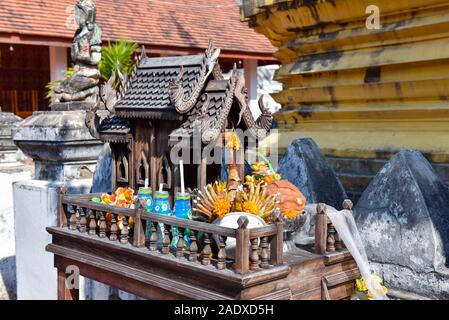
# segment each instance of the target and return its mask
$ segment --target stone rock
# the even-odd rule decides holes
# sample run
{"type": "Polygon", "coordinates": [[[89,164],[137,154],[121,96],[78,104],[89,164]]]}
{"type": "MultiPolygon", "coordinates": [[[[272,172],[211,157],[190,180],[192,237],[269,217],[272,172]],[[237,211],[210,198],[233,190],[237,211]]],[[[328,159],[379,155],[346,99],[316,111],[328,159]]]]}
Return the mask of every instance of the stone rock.
{"type": "Polygon", "coordinates": [[[363,239],[369,259],[385,272],[385,276],[391,286],[413,292],[424,294],[439,295],[430,285],[431,281],[416,282],[425,274],[427,278],[433,273],[440,278],[445,274],[449,274],[445,266],[449,252],[449,192],[445,185],[428,162],[419,151],[412,151],[408,150],[399,152],[379,171],[361,197],[354,210],[354,216],[363,239]],[[396,274],[389,274],[398,268],[409,271],[396,274]],[[416,274],[415,279],[406,274],[416,274]]]}
{"type": "Polygon", "coordinates": [[[327,162],[326,158],[321,152],[315,142],[309,138],[294,140],[285,153],[278,166],[278,171],[282,176],[282,178],[289,181],[299,188],[307,200],[307,203],[324,203],[341,210],[341,204],[347,197],[346,193],[341,183],[332,168],[327,162]]]}
{"type": "Polygon", "coordinates": [[[13,128],[17,127],[22,120],[21,118],[17,116],[12,113],[3,112],[2,113],[0,109],[0,163],[10,163],[19,160],[17,153],[18,148],[13,142],[12,136],[12,132],[13,128]]]}
{"type": "Polygon", "coordinates": [[[93,176],[92,193],[108,193],[112,191],[112,158],[110,146],[107,142],[103,147],[103,149],[100,154],[97,163],[95,171],[93,176]]]}
{"type": "Polygon", "coordinates": [[[76,111],[44,111],[34,112],[32,116],[21,122],[20,127],[13,129],[13,138],[14,142],[23,152],[34,160],[35,168],[35,179],[40,180],[46,180],[61,181],[65,179],[80,179],[91,178],[94,170],[96,161],[103,147],[103,142],[93,138],[85,124],[86,111],[80,110],[76,111]]]}

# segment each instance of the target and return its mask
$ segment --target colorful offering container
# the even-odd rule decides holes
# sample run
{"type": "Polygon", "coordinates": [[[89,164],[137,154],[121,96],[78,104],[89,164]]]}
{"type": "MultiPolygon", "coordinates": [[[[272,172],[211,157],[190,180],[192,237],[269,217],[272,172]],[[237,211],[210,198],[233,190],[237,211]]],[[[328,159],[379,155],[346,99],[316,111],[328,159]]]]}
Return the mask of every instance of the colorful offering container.
{"type": "MultiPolygon", "coordinates": [[[[140,187],[137,196],[138,200],[136,205],[139,205],[139,201],[141,200],[145,200],[146,202],[146,211],[151,213],[153,200],[152,197],[152,191],[151,187],[140,187]]],[[[151,235],[151,228],[146,228],[146,230],[145,234],[147,239],[150,239],[151,235]]]]}
{"type": "MultiPolygon", "coordinates": [[[[158,190],[154,194],[153,204],[151,212],[155,214],[160,214],[164,215],[171,216],[172,214],[169,201],[169,195],[167,191],[162,191],[158,190]]],[[[162,246],[163,232],[164,234],[164,227],[162,223],[159,223],[158,226],[157,230],[158,234],[158,247],[161,248],[162,246]]]]}
{"type": "Polygon", "coordinates": [[[154,194],[154,199],[152,208],[151,212],[157,214],[161,214],[169,216],[172,215],[172,214],[169,201],[169,195],[167,191],[156,191],[154,194]]]}
{"type": "MultiPolygon", "coordinates": [[[[174,211],[173,214],[175,217],[183,219],[192,219],[191,196],[187,193],[177,193],[175,197],[174,211]]],[[[173,226],[173,236],[171,244],[171,249],[176,250],[177,249],[178,235],[178,228],[173,226]]],[[[186,229],[183,236],[184,242],[184,248],[187,249],[190,245],[190,230],[186,229]]]]}
{"type": "Polygon", "coordinates": [[[152,197],[152,191],[151,187],[140,187],[138,191],[138,200],[142,200],[140,199],[146,200],[146,210],[151,213],[153,200],[152,197]]]}

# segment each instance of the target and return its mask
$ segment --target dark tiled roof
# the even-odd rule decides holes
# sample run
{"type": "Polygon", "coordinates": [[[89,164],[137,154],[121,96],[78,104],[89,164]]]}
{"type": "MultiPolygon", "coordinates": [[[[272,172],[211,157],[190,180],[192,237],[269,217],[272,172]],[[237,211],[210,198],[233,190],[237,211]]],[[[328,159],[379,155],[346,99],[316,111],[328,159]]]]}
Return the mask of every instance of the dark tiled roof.
{"type": "Polygon", "coordinates": [[[194,56],[154,58],[143,58],[140,62],[135,75],[130,79],[130,83],[123,97],[118,102],[115,108],[118,111],[122,109],[144,109],[147,111],[154,110],[158,111],[163,110],[176,110],[171,102],[169,96],[169,83],[178,76],[182,65],[184,68],[184,73],[182,79],[183,90],[185,95],[189,95],[197,83],[203,61],[204,55],[196,55],[194,56]]]}
{"type": "Polygon", "coordinates": [[[129,125],[127,120],[120,118],[116,116],[111,116],[113,117],[108,117],[101,121],[99,128],[99,132],[102,134],[125,134],[130,132],[130,130],[129,125]]]}

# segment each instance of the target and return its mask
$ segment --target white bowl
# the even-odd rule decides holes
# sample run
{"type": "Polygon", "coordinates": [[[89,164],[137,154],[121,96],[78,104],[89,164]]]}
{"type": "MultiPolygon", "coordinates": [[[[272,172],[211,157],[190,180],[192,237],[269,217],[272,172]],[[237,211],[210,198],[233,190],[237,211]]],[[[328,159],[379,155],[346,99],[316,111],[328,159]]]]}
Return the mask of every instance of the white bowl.
{"type": "MultiPolygon", "coordinates": [[[[235,229],[239,228],[237,220],[242,216],[246,216],[248,218],[249,222],[247,226],[248,229],[262,227],[267,225],[263,219],[256,215],[243,212],[233,212],[228,214],[227,214],[221,219],[216,219],[211,223],[219,226],[231,228],[235,229]]],[[[231,259],[235,259],[235,253],[236,239],[232,237],[228,237],[226,241],[226,251],[227,257],[231,259]]],[[[217,235],[213,236],[215,243],[216,241],[217,247],[219,244],[219,239],[217,235]]]]}

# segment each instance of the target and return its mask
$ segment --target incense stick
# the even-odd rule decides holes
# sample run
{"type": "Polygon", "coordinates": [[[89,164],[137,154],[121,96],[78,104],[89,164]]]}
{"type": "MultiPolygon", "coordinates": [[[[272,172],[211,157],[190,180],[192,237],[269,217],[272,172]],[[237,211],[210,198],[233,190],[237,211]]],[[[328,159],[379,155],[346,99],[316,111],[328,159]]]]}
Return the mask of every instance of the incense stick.
{"type": "Polygon", "coordinates": [[[184,177],[184,173],[183,160],[180,160],[179,165],[180,163],[180,171],[181,187],[181,194],[183,194],[184,196],[185,192],[184,177]]]}

